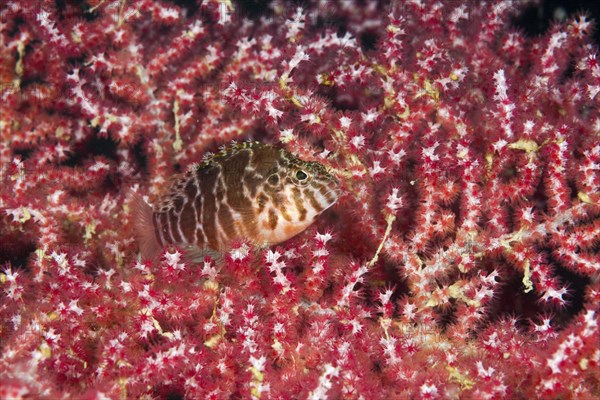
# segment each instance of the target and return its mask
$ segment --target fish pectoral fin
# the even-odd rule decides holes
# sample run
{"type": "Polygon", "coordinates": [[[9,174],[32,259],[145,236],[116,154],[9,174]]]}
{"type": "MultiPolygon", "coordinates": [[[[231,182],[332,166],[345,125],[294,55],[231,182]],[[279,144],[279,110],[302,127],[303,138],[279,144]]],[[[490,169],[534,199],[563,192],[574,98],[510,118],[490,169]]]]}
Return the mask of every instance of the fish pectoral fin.
{"type": "Polygon", "coordinates": [[[213,262],[220,262],[224,258],[223,254],[215,250],[208,248],[201,248],[197,246],[193,245],[189,245],[184,248],[186,261],[193,263],[202,263],[206,257],[210,257],[213,262]]]}

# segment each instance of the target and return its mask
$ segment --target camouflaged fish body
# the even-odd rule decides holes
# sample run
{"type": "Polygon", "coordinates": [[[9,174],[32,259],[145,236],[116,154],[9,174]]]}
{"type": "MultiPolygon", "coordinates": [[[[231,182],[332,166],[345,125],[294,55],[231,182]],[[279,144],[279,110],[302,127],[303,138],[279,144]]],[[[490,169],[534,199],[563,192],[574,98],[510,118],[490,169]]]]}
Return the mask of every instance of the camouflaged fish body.
{"type": "Polygon", "coordinates": [[[338,183],[319,162],[304,162],[283,149],[257,142],[243,142],[223,149],[200,164],[192,166],[184,173],[175,178],[167,192],[153,209],[139,198],[134,200],[137,233],[142,256],[152,258],[167,243],[190,246],[199,249],[226,250],[233,240],[247,239],[258,245],[280,243],[303,231],[325,210],[335,203],[339,194],[338,183]]]}

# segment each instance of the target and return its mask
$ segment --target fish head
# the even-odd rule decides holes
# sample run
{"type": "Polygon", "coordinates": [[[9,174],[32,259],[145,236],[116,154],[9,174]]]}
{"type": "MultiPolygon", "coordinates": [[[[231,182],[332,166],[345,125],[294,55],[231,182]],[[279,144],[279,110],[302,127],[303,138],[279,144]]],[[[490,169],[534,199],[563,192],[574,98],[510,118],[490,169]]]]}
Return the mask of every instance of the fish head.
{"type": "Polygon", "coordinates": [[[319,162],[302,160],[283,149],[279,149],[277,158],[265,172],[262,188],[256,199],[257,213],[263,241],[272,244],[282,242],[303,231],[315,221],[319,215],[336,203],[340,195],[340,185],[336,178],[319,162]]]}

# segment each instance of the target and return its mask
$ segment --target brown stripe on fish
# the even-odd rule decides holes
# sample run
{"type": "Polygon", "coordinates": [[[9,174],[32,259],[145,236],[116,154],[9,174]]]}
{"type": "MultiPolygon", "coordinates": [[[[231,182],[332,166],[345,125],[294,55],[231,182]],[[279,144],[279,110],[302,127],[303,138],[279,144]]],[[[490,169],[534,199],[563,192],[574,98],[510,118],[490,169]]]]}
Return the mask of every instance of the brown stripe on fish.
{"type": "Polygon", "coordinates": [[[278,221],[278,217],[274,209],[270,208],[268,212],[268,221],[267,219],[268,226],[271,230],[275,230],[277,226],[278,221]]]}
{"type": "Polygon", "coordinates": [[[185,201],[185,197],[178,195],[174,197],[173,202],[173,208],[175,212],[179,214],[182,211],[183,205],[185,201]]]}
{"type": "Polygon", "coordinates": [[[198,185],[198,183],[196,179],[197,175],[194,173],[190,172],[190,173],[187,178],[188,179],[187,183],[185,187],[185,192],[186,196],[190,199],[195,199],[199,190],[198,185]]]}
{"type": "Polygon", "coordinates": [[[219,171],[216,182],[216,190],[215,194],[216,198],[216,212],[215,216],[216,222],[215,224],[217,229],[219,241],[220,244],[227,243],[229,239],[233,239],[235,237],[235,233],[230,237],[228,234],[226,226],[233,223],[227,202],[227,188],[224,179],[223,166],[219,164],[219,171]]]}
{"type": "Polygon", "coordinates": [[[244,149],[237,152],[228,162],[224,164],[222,173],[224,178],[224,182],[227,189],[227,203],[230,208],[232,216],[232,222],[234,233],[241,237],[243,236],[248,237],[255,231],[254,224],[254,213],[251,199],[246,193],[253,191],[244,185],[245,180],[240,179],[244,174],[253,172],[247,170],[250,164],[251,157],[253,152],[249,149],[244,149]],[[234,223],[235,220],[241,220],[239,224],[234,223]]]}
{"type": "Polygon", "coordinates": [[[188,200],[185,205],[180,215],[180,227],[184,238],[187,243],[196,243],[196,237],[195,233],[196,229],[195,210],[195,205],[193,201],[188,200]]]}
{"type": "Polygon", "coordinates": [[[334,199],[330,191],[323,185],[319,185],[319,193],[325,198],[328,203],[329,204],[333,203],[334,199]]]}
{"type": "Polygon", "coordinates": [[[307,188],[306,187],[303,191],[305,197],[308,199],[311,206],[317,213],[323,211],[323,208],[317,200],[312,190],[307,188]]]}
{"type": "Polygon", "coordinates": [[[249,193],[251,198],[255,198],[261,186],[263,179],[262,177],[258,176],[254,170],[246,170],[244,173],[244,177],[243,179],[246,184],[245,185],[246,189],[249,193]]]}
{"type": "Polygon", "coordinates": [[[189,202],[189,198],[182,192],[182,194],[176,197],[176,201],[175,214],[176,218],[175,231],[178,237],[180,242],[185,243],[190,243],[189,237],[185,235],[184,230],[184,225],[186,225],[186,220],[183,216],[183,212],[189,202]],[[180,204],[177,203],[180,199],[180,204]]]}
{"type": "Polygon", "coordinates": [[[291,222],[292,222],[292,220],[291,215],[290,215],[285,207],[285,206],[280,209],[279,210],[282,216],[286,221],[291,222]]]}
{"type": "Polygon", "coordinates": [[[170,211],[168,211],[161,214],[161,224],[166,242],[171,243],[175,242],[174,241],[174,236],[172,232],[171,223],[171,215],[170,211]]]}
{"type": "Polygon", "coordinates": [[[281,215],[286,221],[291,222],[292,220],[291,216],[290,215],[287,211],[285,201],[284,203],[284,198],[282,194],[276,192],[271,194],[271,202],[275,208],[279,211],[281,215]]]}
{"type": "Polygon", "coordinates": [[[265,190],[267,195],[269,196],[272,204],[278,209],[279,209],[284,206],[284,199],[285,201],[283,194],[279,192],[269,190],[269,191],[265,190]]]}
{"type": "Polygon", "coordinates": [[[306,218],[307,211],[303,203],[302,194],[299,188],[293,187],[292,190],[293,198],[295,206],[299,214],[299,221],[304,221],[306,218]]]}
{"type": "Polygon", "coordinates": [[[203,200],[204,207],[202,215],[202,225],[204,229],[209,247],[216,249],[218,244],[217,235],[215,214],[216,210],[215,198],[211,193],[202,196],[203,200]]]}
{"type": "Polygon", "coordinates": [[[181,223],[180,218],[182,209],[185,202],[185,198],[179,195],[175,195],[172,200],[173,206],[167,213],[169,216],[170,229],[173,237],[176,242],[184,241],[184,238],[180,228],[181,228],[181,223]]]}
{"type": "Polygon", "coordinates": [[[164,245],[164,244],[169,243],[169,239],[167,235],[166,221],[166,217],[165,213],[157,212],[156,215],[156,225],[159,232],[159,237],[160,242],[164,245]]]}
{"type": "Polygon", "coordinates": [[[172,238],[172,243],[179,243],[184,241],[180,234],[179,229],[179,214],[175,212],[175,209],[173,208],[166,213],[168,217],[168,221],[169,231],[172,238]]]}
{"type": "Polygon", "coordinates": [[[196,244],[200,247],[207,243],[207,240],[202,223],[203,198],[200,192],[198,192],[194,202],[196,214],[195,224],[196,228],[195,236],[196,234],[196,244]]]}
{"type": "Polygon", "coordinates": [[[222,172],[223,177],[223,181],[227,191],[227,201],[229,206],[236,210],[246,209],[251,206],[251,200],[244,195],[244,185],[242,179],[239,178],[243,176],[245,166],[249,162],[250,155],[248,151],[244,151],[237,155],[232,165],[225,165],[222,172]]]}
{"type": "Polygon", "coordinates": [[[264,210],[265,206],[268,201],[268,197],[263,193],[262,193],[257,197],[257,201],[258,211],[260,213],[264,210]]]}
{"type": "Polygon", "coordinates": [[[207,240],[208,246],[214,249],[218,249],[218,241],[216,223],[216,184],[218,172],[218,168],[212,165],[199,171],[198,179],[201,184],[201,193],[203,205],[202,216],[202,224],[207,240]]]}
{"type": "Polygon", "coordinates": [[[198,243],[198,224],[199,226],[198,218],[198,214],[197,199],[199,196],[199,186],[197,180],[197,176],[194,172],[191,177],[190,182],[192,182],[193,187],[193,196],[189,198],[191,199],[190,203],[192,206],[193,213],[192,217],[193,219],[190,223],[191,225],[193,221],[193,244],[198,243]]]}
{"type": "Polygon", "coordinates": [[[224,182],[223,175],[222,167],[218,166],[217,170],[214,194],[217,200],[218,204],[222,203],[226,196],[227,190],[227,189],[224,182]]]}
{"type": "Polygon", "coordinates": [[[234,224],[234,220],[231,213],[230,208],[226,203],[221,203],[217,214],[221,228],[227,239],[232,239],[236,238],[237,233],[234,224]]]}

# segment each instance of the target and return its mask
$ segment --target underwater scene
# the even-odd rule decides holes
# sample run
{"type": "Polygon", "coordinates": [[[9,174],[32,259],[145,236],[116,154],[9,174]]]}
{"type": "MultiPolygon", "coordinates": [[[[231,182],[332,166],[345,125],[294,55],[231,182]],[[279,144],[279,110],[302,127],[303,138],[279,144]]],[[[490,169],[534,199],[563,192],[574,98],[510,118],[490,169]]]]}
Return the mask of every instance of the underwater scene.
{"type": "Polygon", "coordinates": [[[556,1],[356,0],[205,0],[13,0],[0,4],[0,399],[599,399],[600,391],[600,25],[584,1],[561,7],[556,1]]]}

